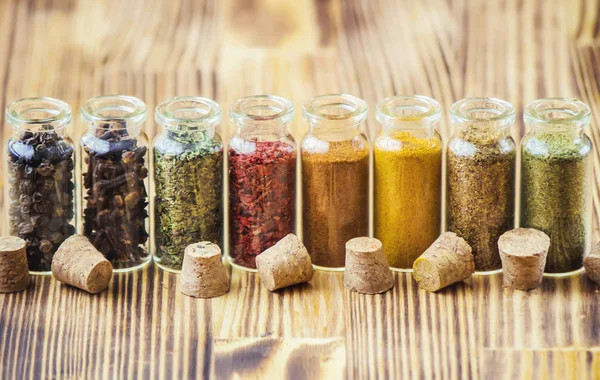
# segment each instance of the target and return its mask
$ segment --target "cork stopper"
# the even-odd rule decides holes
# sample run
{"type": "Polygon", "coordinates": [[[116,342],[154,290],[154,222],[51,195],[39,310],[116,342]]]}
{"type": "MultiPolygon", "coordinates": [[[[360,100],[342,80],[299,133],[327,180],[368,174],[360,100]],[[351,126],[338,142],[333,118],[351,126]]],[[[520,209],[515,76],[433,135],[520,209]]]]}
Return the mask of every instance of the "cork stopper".
{"type": "Polygon", "coordinates": [[[180,292],[191,297],[202,298],[211,298],[220,296],[228,292],[230,287],[228,275],[222,261],[221,248],[217,245],[210,242],[200,242],[189,245],[185,250],[180,283],[180,292]]]}
{"type": "Polygon", "coordinates": [[[463,281],[471,276],[475,270],[475,263],[471,248],[465,240],[453,232],[443,232],[438,238],[413,264],[413,277],[417,283],[421,288],[431,292],[437,291],[457,282],[463,281]]]}
{"type": "Polygon", "coordinates": [[[593,248],[589,254],[589,255],[584,258],[583,262],[586,273],[589,278],[598,285],[600,285],[600,243],[597,243],[593,248]]]}
{"type": "Polygon", "coordinates": [[[507,287],[522,290],[528,290],[536,288],[541,284],[546,263],[547,255],[550,245],[550,239],[544,232],[530,228],[519,228],[506,232],[498,239],[498,246],[502,262],[503,272],[503,285],[507,287]]]}
{"type": "Polygon", "coordinates": [[[86,237],[81,235],[73,235],[64,241],[55,254],[53,258],[51,267],[53,276],[59,281],[78,288],[93,294],[99,293],[107,289],[111,281],[113,268],[111,263],[100,253],[86,237]]]}
{"type": "Polygon", "coordinates": [[[344,285],[347,289],[361,293],[368,294],[375,294],[384,292],[392,288],[394,283],[393,275],[387,263],[387,259],[384,253],[382,243],[377,239],[366,237],[359,237],[349,240],[346,244],[346,263],[344,275],[344,285]]]}
{"type": "Polygon", "coordinates": [[[313,268],[310,256],[306,248],[294,233],[288,235],[256,257],[256,262],[257,268],[262,285],[271,291],[293,285],[310,281],[313,276],[313,268]]]}
{"type": "Polygon", "coordinates": [[[0,237],[0,293],[6,293],[17,292],[25,289],[29,286],[30,280],[26,251],[26,241],[17,237],[9,236],[7,237],[0,237]]]}

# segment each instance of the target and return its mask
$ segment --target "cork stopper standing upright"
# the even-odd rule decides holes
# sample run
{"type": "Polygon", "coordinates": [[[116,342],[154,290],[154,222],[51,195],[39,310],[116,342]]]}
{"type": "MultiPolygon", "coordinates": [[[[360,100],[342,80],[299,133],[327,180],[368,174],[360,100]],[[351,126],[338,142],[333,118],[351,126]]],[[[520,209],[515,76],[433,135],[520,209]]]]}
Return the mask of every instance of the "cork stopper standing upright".
{"type": "Polygon", "coordinates": [[[191,297],[202,298],[211,298],[221,296],[229,291],[229,279],[225,268],[222,261],[221,250],[218,245],[208,242],[193,243],[185,249],[180,282],[180,292],[191,297]]]}
{"type": "Polygon", "coordinates": [[[541,284],[546,263],[547,255],[550,245],[550,239],[544,232],[530,228],[518,228],[505,233],[499,238],[498,245],[503,268],[503,286],[521,290],[529,290],[537,287],[541,284]]]}
{"type": "Polygon", "coordinates": [[[349,240],[346,244],[346,263],[344,275],[344,285],[347,289],[361,293],[370,294],[382,293],[392,288],[394,283],[393,275],[387,263],[387,259],[383,250],[382,243],[377,239],[365,237],[360,237],[349,240]]]}
{"type": "Polygon", "coordinates": [[[585,270],[589,278],[597,284],[600,285],[600,243],[597,243],[593,248],[589,255],[585,257],[583,261],[585,270]]]}
{"type": "Polygon", "coordinates": [[[29,286],[30,281],[26,251],[26,242],[18,237],[8,236],[10,237],[0,237],[0,293],[8,293],[21,291],[29,286]]]}

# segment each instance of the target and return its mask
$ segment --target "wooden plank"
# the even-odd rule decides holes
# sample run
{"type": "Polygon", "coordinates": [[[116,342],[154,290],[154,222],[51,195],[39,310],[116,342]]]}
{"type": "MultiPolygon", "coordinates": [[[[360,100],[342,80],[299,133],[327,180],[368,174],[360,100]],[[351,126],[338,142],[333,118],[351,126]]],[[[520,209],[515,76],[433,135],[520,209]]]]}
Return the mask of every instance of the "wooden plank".
{"type": "MultiPolygon", "coordinates": [[[[490,95],[511,100],[520,115],[526,103],[541,96],[578,96],[591,105],[595,121],[600,119],[600,2],[596,0],[487,0],[379,0],[277,1],[155,0],[151,1],[9,0],[0,3],[0,106],[23,96],[47,95],[62,98],[74,106],[73,136],[84,130],[77,111],[83,99],[102,93],[125,93],[145,99],[150,110],[145,129],[150,139],[158,132],[151,113],[156,103],[176,95],[200,95],[214,98],[224,106],[224,120],[219,129],[226,140],[233,133],[225,109],[238,96],[270,92],[291,98],[297,111],[290,130],[299,141],[308,127],[301,117],[301,104],[316,93],[347,92],[363,97],[372,108],[364,129],[372,138],[380,130],[373,111],[376,101],[388,95],[418,93],[438,98],[445,110],[460,97],[490,95]]],[[[419,290],[408,274],[395,274],[396,287],[385,295],[365,296],[344,291],[342,273],[317,272],[312,283],[272,293],[260,287],[256,274],[233,270],[231,292],[214,300],[193,300],[177,291],[177,276],[151,267],[134,274],[116,276],[108,292],[93,297],[44,277],[36,277],[31,288],[19,294],[0,295],[0,373],[2,378],[197,378],[201,377],[354,378],[564,378],[597,379],[600,372],[598,353],[600,345],[600,290],[582,274],[566,279],[546,279],[542,287],[527,294],[501,288],[501,276],[477,277],[433,295],[419,290]]],[[[598,240],[600,148],[594,152],[594,240],[598,240]]],[[[446,140],[452,132],[446,112],[439,127],[446,140]]],[[[595,145],[600,147],[600,132],[596,121],[589,132],[595,145]]],[[[517,139],[525,130],[519,119],[512,131],[517,139]]],[[[4,127],[0,140],[3,145],[10,130],[4,127]]]]}

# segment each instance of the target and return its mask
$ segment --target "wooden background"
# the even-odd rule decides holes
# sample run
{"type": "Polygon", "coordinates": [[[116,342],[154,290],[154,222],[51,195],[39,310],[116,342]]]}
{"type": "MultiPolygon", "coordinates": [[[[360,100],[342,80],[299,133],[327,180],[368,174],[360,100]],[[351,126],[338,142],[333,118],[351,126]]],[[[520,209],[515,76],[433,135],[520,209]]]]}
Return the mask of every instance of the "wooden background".
{"type": "MultiPolygon", "coordinates": [[[[600,3],[592,0],[354,0],[350,1],[270,0],[162,0],[0,0],[0,107],[20,97],[45,95],[64,99],[77,110],[83,100],[94,95],[117,93],[134,95],[146,100],[150,110],[160,101],[176,95],[200,95],[214,98],[225,106],[238,96],[270,92],[291,98],[297,108],[312,95],[341,91],[364,97],[372,108],[378,99],[394,94],[422,94],[434,97],[447,109],[454,100],[469,96],[496,96],[514,103],[520,114],[526,102],[545,96],[576,96],[591,105],[595,119],[600,121],[600,3]]],[[[241,379],[257,377],[305,379],[314,378],[520,379],[600,379],[600,289],[583,275],[562,279],[546,279],[542,287],[527,293],[501,289],[501,276],[478,277],[433,295],[419,290],[409,274],[397,274],[394,290],[379,296],[350,295],[342,286],[342,275],[319,272],[311,284],[271,293],[260,287],[255,275],[233,270],[231,291],[224,297],[207,301],[188,298],[178,293],[177,276],[149,267],[135,274],[115,276],[109,291],[94,297],[45,277],[36,277],[27,292],[0,296],[0,377],[4,379],[39,378],[192,378],[207,377],[241,379]]],[[[298,111],[292,129],[299,139],[305,128],[298,111]]],[[[372,136],[378,128],[372,111],[366,127],[372,136]]],[[[595,124],[591,134],[595,145],[600,147],[600,131],[595,124]]],[[[440,127],[447,138],[449,121],[446,114],[440,127]]],[[[599,199],[594,195],[595,227],[598,221],[599,199]]],[[[145,124],[149,136],[156,132],[151,119],[145,124]]],[[[228,121],[220,128],[226,138],[230,133],[228,121]]],[[[516,137],[524,131],[520,120],[514,130],[516,137]]],[[[598,174],[600,149],[594,157],[598,174]]],[[[82,128],[77,116],[73,130],[82,128]]],[[[3,127],[4,140],[10,131],[3,127]]]]}

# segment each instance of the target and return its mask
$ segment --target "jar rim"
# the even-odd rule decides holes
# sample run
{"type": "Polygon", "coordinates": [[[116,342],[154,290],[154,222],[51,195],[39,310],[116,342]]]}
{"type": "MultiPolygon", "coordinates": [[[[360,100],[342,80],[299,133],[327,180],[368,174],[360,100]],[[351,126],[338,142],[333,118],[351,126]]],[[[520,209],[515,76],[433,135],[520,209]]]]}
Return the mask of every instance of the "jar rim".
{"type": "Polygon", "coordinates": [[[501,99],[492,97],[473,97],[460,100],[452,104],[450,111],[452,121],[456,123],[487,122],[498,122],[513,123],[515,116],[515,111],[514,106],[510,103],[501,99]],[[479,116],[474,111],[485,112],[490,114],[484,117],[479,116]]]}
{"type": "Polygon", "coordinates": [[[218,103],[208,98],[196,96],[179,96],[164,101],[155,107],[155,121],[159,124],[163,125],[168,129],[177,128],[183,126],[196,126],[208,128],[216,126],[221,120],[221,109],[218,103]],[[178,116],[177,112],[187,112],[195,116],[178,116]]]}
{"type": "Polygon", "coordinates": [[[303,106],[303,114],[304,118],[307,122],[316,124],[322,122],[343,122],[352,125],[356,125],[365,121],[367,116],[368,107],[365,101],[353,95],[340,93],[341,94],[326,94],[316,96],[306,101],[303,106]],[[326,112],[331,108],[338,110],[347,110],[347,112],[326,112]]]}
{"type": "Polygon", "coordinates": [[[279,121],[283,124],[290,123],[293,117],[294,109],[292,102],[285,98],[274,95],[253,95],[236,99],[230,106],[229,113],[230,120],[235,123],[242,123],[246,121],[254,122],[269,121],[279,121]]]}
{"type": "Polygon", "coordinates": [[[525,109],[523,118],[526,123],[546,124],[551,125],[578,124],[588,122],[591,116],[591,108],[585,103],[576,98],[551,97],[547,98],[538,99],[528,104],[525,109]],[[554,117],[556,113],[560,113],[561,117],[554,117]]]}
{"type": "Polygon", "coordinates": [[[424,120],[430,122],[435,122],[439,120],[441,116],[441,106],[435,99],[422,95],[397,95],[385,98],[379,101],[376,106],[376,118],[382,124],[398,122],[414,122],[424,120]],[[412,112],[403,113],[406,110],[411,110],[412,112]]]}
{"type": "Polygon", "coordinates": [[[5,109],[5,114],[8,123],[12,125],[25,124],[33,125],[42,124],[47,124],[52,126],[56,129],[63,127],[70,123],[72,116],[72,110],[70,105],[63,101],[52,97],[25,97],[12,102],[5,109]],[[50,116],[42,118],[33,118],[25,116],[30,112],[48,112],[50,116]]]}
{"type": "Polygon", "coordinates": [[[89,123],[113,121],[124,121],[126,127],[134,127],[142,123],[146,120],[147,106],[143,101],[133,96],[125,95],[103,95],[101,96],[93,97],[86,100],[81,107],[81,116],[84,121],[89,123]]]}

